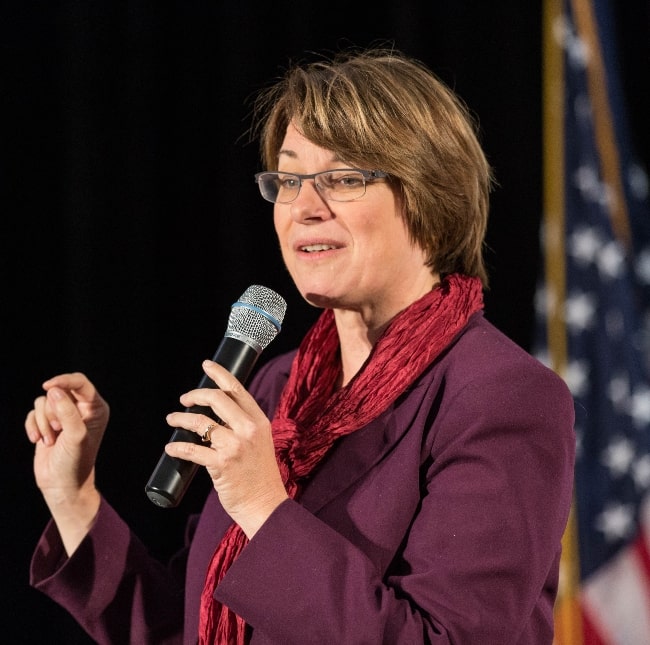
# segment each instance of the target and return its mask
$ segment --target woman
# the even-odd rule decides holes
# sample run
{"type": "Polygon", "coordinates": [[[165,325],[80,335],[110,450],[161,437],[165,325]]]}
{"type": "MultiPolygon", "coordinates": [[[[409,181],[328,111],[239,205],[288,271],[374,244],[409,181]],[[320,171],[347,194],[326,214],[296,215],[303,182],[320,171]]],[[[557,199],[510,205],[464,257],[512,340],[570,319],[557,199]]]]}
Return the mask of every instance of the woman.
{"type": "Polygon", "coordinates": [[[463,103],[420,63],[394,51],[373,50],[294,68],[260,96],[256,113],[265,171],[255,176],[263,197],[274,204],[274,221],[284,261],[302,297],[323,312],[296,351],[271,360],[259,370],[247,392],[222,366],[206,360],[202,368],[220,389],[197,389],[181,396],[182,406],[209,406],[224,424],[216,425],[200,413],[172,412],[167,423],[199,433],[207,443],[168,443],[166,453],[205,466],[214,484],[201,515],[190,527],[188,547],[168,568],[154,561],[94,485],[94,463],[110,411],[85,374],[62,374],[47,381],[26,421],[27,436],[36,445],[34,474],[53,517],[37,548],[32,565],[32,584],[63,605],[99,643],[296,643],[418,643],[551,644],[561,540],[571,501],[574,449],[572,397],[560,379],[499,332],[482,315],[482,292],[488,282],[482,257],[491,173],[463,103]]]}

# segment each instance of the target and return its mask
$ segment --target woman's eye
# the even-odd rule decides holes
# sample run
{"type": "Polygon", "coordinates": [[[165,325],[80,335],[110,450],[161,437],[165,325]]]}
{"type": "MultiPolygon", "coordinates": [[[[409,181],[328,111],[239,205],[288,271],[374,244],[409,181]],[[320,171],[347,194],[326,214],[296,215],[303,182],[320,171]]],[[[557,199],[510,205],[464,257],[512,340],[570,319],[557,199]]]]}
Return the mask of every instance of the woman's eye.
{"type": "Polygon", "coordinates": [[[298,180],[294,177],[278,177],[278,181],[281,187],[289,189],[294,188],[298,185],[298,180]]]}

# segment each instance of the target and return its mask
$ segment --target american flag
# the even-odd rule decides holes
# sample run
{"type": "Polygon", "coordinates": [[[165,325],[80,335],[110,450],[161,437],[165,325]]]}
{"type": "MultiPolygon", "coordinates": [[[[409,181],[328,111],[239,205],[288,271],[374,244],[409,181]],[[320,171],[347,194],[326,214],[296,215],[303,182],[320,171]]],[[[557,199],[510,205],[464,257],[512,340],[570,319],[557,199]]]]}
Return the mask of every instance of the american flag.
{"type": "Polygon", "coordinates": [[[650,645],[650,378],[650,206],[647,174],[634,158],[619,78],[613,15],[607,0],[544,0],[544,214],[541,239],[545,267],[536,296],[536,355],[566,379],[575,399],[577,451],[574,504],[563,542],[560,590],[556,607],[556,645],[650,645]]]}

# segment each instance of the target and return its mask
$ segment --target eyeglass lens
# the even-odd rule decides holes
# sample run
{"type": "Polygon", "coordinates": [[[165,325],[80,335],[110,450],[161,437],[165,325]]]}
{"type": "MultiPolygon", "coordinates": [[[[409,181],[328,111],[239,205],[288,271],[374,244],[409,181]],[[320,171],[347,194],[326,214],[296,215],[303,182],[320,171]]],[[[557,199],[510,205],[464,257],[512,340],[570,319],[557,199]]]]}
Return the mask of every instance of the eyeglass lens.
{"type": "MultiPolygon", "coordinates": [[[[360,198],[365,194],[366,182],[364,175],[360,171],[347,169],[343,170],[327,171],[318,173],[308,177],[314,180],[316,187],[323,197],[336,201],[348,201],[360,198]]],[[[290,173],[270,172],[260,174],[258,181],[262,196],[269,201],[280,203],[289,203],[296,199],[299,193],[302,182],[305,178],[299,175],[290,173]]]]}

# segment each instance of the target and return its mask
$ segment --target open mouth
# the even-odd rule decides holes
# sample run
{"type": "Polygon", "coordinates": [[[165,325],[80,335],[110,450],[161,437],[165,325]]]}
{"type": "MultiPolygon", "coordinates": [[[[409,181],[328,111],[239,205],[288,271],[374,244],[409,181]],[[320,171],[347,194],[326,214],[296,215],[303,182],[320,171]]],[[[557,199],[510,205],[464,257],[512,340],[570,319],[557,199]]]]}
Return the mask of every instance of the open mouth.
{"type": "Polygon", "coordinates": [[[300,250],[307,253],[319,252],[322,251],[333,250],[337,247],[327,244],[312,244],[314,245],[300,246],[300,250]]]}

